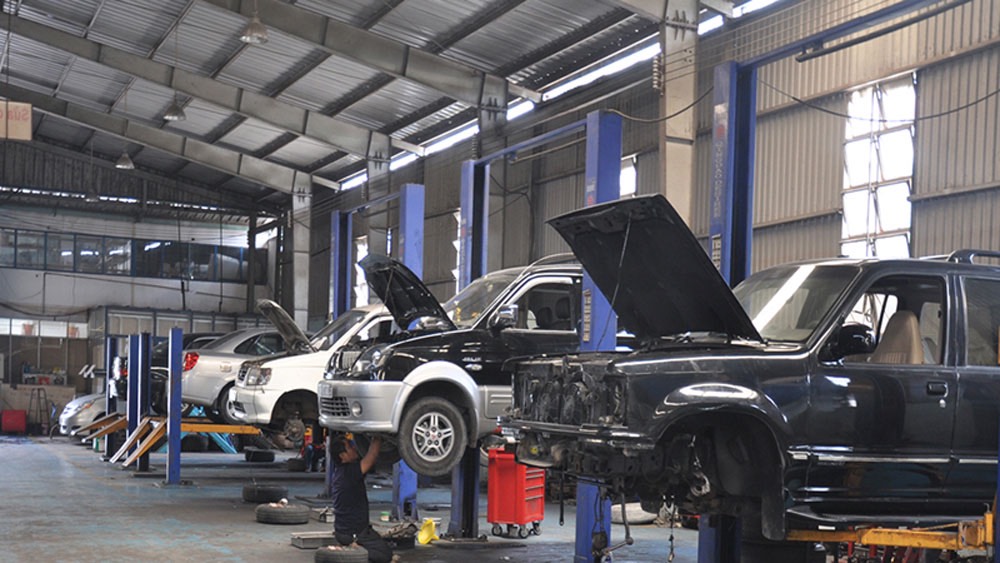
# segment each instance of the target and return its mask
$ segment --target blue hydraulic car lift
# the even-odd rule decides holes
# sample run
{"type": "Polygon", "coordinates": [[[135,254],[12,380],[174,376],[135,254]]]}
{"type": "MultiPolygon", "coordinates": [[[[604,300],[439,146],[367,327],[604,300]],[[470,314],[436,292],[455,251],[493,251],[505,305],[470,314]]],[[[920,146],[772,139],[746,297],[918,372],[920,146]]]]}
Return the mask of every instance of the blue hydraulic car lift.
{"type": "MultiPolygon", "coordinates": [[[[118,397],[116,385],[112,368],[114,362],[118,357],[118,341],[116,337],[112,336],[106,336],[105,341],[105,413],[109,415],[117,413],[118,403],[118,397]]],[[[117,451],[120,446],[115,432],[108,434],[105,440],[104,454],[103,459],[107,460],[117,451]]]]}
{"type": "MultiPolygon", "coordinates": [[[[127,382],[128,380],[127,434],[132,435],[138,427],[141,420],[150,414],[150,364],[151,342],[149,333],[131,334],[128,339],[129,349],[127,382]]],[[[149,472],[149,458],[147,454],[140,457],[137,464],[137,470],[141,472],[149,472]]]]}
{"type": "MultiPolygon", "coordinates": [[[[410,269],[418,278],[422,277],[423,265],[423,238],[425,203],[425,187],[419,184],[404,184],[398,192],[366,202],[350,209],[334,211],[331,217],[331,318],[335,318],[350,308],[351,281],[354,266],[353,259],[351,216],[364,209],[399,198],[399,243],[400,261],[410,269]]],[[[398,519],[408,516],[414,520],[418,519],[417,504],[417,474],[401,460],[393,468],[393,518],[398,519]]],[[[328,462],[325,487],[326,496],[330,495],[333,464],[328,462]]],[[[329,436],[325,447],[330,451],[329,436]]]]}
{"type": "MultiPolygon", "coordinates": [[[[464,162],[461,175],[461,227],[459,287],[463,288],[486,272],[487,265],[489,201],[489,166],[494,161],[583,131],[586,135],[585,206],[618,199],[622,144],[622,126],[620,117],[605,112],[591,112],[586,119],[562,127],[476,160],[464,162]]],[[[603,557],[601,550],[609,545],[611,502],[602,496],[599,484],[579,482],[577,488],[576,553],[574,561],[595,561],[603,557]]],[[[473,444],[466,452],[459,466],[453,470],[451,516],[448,533],[453,538],[473,539],[478,537],[479,480],[479,444],[473,444]]],[[[581,330],[581,349],[586,350],[613,350],[616,343],[617,319],[607,301],[589,277],[585,276],[583,290],[585,303],[582,309],[591,311],[581,330]]]]}
{"type": "MultiPolygon", "coordinates": [[[[710,216],[709,251],[711,258],[729,284],[733,287],[749,275],[751,266],[754,158],[756,127],[757,70],[762,66],[813,49],[822,48],[824,44],[864,30],[935,3],[935,0],[904,0],[741,62],[727,62],[715,67],[713,97],[712,172],[710,216]]],[[[737,563],[740,559],[739,547],[741,534],[740,522],[735,517],[702,517],[699,522],[699,563],[737,563]]]]}

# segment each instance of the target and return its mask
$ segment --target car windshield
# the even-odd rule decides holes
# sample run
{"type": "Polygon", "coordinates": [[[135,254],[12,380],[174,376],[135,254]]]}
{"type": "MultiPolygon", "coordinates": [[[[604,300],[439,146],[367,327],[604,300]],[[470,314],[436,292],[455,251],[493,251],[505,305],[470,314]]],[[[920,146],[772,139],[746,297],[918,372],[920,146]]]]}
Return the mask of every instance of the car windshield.
{"type": "Polygon", "coordinates": [[[857,273],[856,267],[845,265],[809,265],[777,267],[759,272],[746,279],[734,289],[735,296],[746,311],[761,336],[770,341],[805,342],[815,330],[830,308],[857,273]]]}
{"type": "Polygon", "coordinates": [[[504,270],[491,273],[476,280],[453,297],[444,304],[444,310],[457,327],[471,327],[485,310],[498,296],[524,270],[504,270]]]}
{"type": "Polygon", "coordinates": [[[211,342],[202,346],[201,350],[218,350],[230,347],[231,349],[233,343],[240,341],[247,337],[247,330],[238,330],[226,334],[211,342]]]}
{"type": "Polygon", "coordinates": [[[355,325],[363,319],[366,314],[364,310],[352,309],[342,314],[322,328],[314,337],[311,341],[312,346],[318,350],[326,350],[336,342],[355,325]]]}

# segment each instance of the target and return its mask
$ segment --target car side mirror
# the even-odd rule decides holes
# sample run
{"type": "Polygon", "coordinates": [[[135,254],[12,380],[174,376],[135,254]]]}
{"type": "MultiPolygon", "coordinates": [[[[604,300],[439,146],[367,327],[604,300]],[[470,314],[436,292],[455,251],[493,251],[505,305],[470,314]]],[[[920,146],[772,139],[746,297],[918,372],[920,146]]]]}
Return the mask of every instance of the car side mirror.
{"type": "Polygon", "coordinates": [[[519,307],[515,304],[508,304],[500,307],[491,318],[489,324],[490,328],[495,331],[499,331],[516,326],[519,312],[519,307]]]}
{"type": "Polygon", "coordinates": [[[835,344],[831,352],[835,359],[839,359],[847,356],[861,354],[871,354],[875,348],[875,337],[872,328],[862,324],[848,324],[841,327],[836,337],[835,344]]]}

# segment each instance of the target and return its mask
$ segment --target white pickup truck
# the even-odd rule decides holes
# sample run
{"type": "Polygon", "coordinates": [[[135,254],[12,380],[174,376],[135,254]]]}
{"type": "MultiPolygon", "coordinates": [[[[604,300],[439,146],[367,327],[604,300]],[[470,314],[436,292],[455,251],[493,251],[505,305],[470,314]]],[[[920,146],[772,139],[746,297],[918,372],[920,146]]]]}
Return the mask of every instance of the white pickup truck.
{"type": "Polygon", "coordinates": [[[273,435],[282,437],[293,444],[298,444],[305,433],[306,425],[318,421],[317,383],[321,381],[330,357],[339,349],[349,343],[390,334],[395,330],[393,318],[383,305],[371,305],[355,308],[342,314],[325,327],[310,342],[281,307],[271,300],[258,300],[257,307],[281,332],[298,332],[294,337],[291,333],[286,338],[308,343],[311,352],[292,355],[274,356],[245,361],[241,366],[227,404],[227,415],[236,421],[257,426],[273,435]]]}

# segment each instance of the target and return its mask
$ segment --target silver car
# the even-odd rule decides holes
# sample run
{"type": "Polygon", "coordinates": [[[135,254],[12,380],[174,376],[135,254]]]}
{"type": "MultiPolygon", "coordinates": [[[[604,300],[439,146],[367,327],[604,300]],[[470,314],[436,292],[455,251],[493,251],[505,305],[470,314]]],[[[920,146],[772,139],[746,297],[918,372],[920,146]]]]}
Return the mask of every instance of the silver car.
{"type": "Polygon", "coordinates": [[[73,431],[90,424],[105,414],[105,408],[106,398],[105,393],[95,393],[78,397],[66,404],[59,417],[59,429],[61,434],[70,435],[73,431]]]}
{"type": "Polygon", "coordinates": [[[224,335],[196,350],[186,350],[183,355],[182,402],[205,407],[206,413],[210,418],[219,422],[231,422],[225,414],[225,407],[229,391],[234,382],[241,364],[245,360],[280,353],[286,350],[286,344],[280,333],[274,327],[262,328],[242,329],[224,335]]]}

